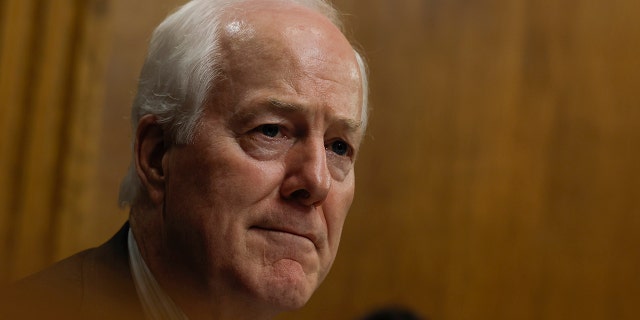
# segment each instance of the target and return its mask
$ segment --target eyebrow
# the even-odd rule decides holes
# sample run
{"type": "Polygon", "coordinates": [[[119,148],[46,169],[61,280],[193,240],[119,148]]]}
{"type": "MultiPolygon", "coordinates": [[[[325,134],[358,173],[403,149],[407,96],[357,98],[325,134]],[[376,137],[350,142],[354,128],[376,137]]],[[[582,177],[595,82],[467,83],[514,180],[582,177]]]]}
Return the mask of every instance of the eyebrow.
{"type": "MultiPolygon", "coordinates": [[[[269,107],[270,107],[281,113],[305,113],[305,108],[299,105],[285,102],[275,99],[269,99],[268,102],[269,107]]],[[[337,116],[332,116],[331,121],[339,123],[343,127],[349,131],[356,131],[362,127],[362,121],[357,120],[349,118],[337,116]]]]}

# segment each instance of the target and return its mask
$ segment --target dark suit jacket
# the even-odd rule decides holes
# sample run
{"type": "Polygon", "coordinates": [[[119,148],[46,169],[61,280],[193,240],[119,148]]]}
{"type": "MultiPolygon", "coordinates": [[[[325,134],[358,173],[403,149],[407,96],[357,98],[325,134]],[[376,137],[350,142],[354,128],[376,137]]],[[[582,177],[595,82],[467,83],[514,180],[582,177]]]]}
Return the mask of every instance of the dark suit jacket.
{"type": "Polygon", "coordinates": [[[0,319],[144,319],[143,312],[139,302],[131,274],[129,264],[127,240],[129,226],[127,222],[117,234],[104,244],[96,248],[89,249],[65,259],[42,271],[19,281],[5,292],[0,302],[0,319]]]}

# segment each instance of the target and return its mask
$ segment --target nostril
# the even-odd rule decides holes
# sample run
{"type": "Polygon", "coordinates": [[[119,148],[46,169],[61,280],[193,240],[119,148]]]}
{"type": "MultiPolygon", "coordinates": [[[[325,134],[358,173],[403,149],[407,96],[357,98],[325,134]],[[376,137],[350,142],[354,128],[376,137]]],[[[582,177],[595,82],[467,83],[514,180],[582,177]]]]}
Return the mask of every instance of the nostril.
{"type": "Polygon", "coordinates": [[[292,198],[297,199],[306,199],[310,198],[311,195],[310,195],[309,191],[308,191],[304,189],[301,189],[294,191],[291,195],[292,198]]]}

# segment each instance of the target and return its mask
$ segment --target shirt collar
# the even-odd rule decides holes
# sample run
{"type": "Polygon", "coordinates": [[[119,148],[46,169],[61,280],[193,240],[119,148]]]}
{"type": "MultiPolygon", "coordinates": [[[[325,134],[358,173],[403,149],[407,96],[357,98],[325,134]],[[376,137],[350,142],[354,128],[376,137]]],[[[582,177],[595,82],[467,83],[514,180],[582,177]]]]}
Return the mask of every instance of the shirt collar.
{"type": "Polygon", "coordinates": [[[131,228],[129,228],[128,235],[128,246],[130,265],[134,282],[138,296],[141,302],[146,318],[153,320],[162,320],[166,319],[177,320],[188,320],[188,318],[183,312],[162,289],[147,266],[140,252],[131,228]]]}

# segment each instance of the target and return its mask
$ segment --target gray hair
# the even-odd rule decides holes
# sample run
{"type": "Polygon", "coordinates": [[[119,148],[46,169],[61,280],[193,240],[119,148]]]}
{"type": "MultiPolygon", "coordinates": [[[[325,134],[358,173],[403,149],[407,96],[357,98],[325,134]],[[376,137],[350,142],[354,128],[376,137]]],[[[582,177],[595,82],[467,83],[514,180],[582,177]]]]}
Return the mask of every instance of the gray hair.
{"type": "MultiPolygon", "coordinates": [[[[221,75],[220,50],[221,25],[225,11],[231,6],[252,0],[192,0],[167,17],[154,31],[150,42],[147,56],[140,75],[137,94],[132,105],[131,120],[133,134],[132,149],[135,142],[135,133],[140,119],[147,114],[153,114],[168,133],[174,144],[187,144],[191,142],[205,105],[212,98],[214,85],[221,75]]],[[[134,204],[139,196],[142,186],[136,171],[134,158],[120,186],[119,203],[121,207],[134,204]]],[[[306,7],[325,16],[344,33],[343,26],[338,12],[325,0],[272,0],[283,2],[288,2],[306,7]]],[[[363,129],[366,125],[368,114],[368,86],[366,64],[360,54],[354,49],[361,74],[363,95],[362,115],[363,129]]],[[[134,149],[132,157],[136,157],[134,149]]]]}

